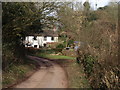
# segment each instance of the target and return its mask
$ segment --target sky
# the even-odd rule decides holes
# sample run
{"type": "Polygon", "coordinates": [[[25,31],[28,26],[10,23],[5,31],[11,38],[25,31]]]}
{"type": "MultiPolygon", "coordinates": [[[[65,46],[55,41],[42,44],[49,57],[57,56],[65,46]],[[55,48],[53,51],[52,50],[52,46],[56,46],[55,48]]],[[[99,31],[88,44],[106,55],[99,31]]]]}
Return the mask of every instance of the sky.
{"type": "MultiPolygon", "coordinates": [[[[95,4],[97,3],[97,8],[102,7],[103,7],[109,4],[109,2],[115,2],[116,1],[116,2],[120,1],[120,0],[87,0],[88,1],[89,1],[93,9],[97,9],[96,8],[95,4]]],[[[83,2],[87,1],[85,0],[79,0],[77,1],[83,2]]]]}
{"type": "Polygon", "coordinates": [[[8,1],[13,2],[13,1],[16,2],[16,1],[19,2],[23,2],[21,1],[28,2],[45,2],[43,1],[50,2],[55,2],[53,1],[57,2],[55,1],[62,2],[67,2],[65,1],[70,2],[74,2],[72,1],[79,2],[83,2],[84,4],[85,1],[89,1],[91,5],[92,8],[95,9],[96,9],[95,3],[96,4],[97,2],[97,8],[106,6],[106,4],[107,6],[109,2],[115,2],[116,1],[116,2],[120,1],[120,0],[3,0],[1,1],[6,2],[7,1],[8,3],[8,1]]]}

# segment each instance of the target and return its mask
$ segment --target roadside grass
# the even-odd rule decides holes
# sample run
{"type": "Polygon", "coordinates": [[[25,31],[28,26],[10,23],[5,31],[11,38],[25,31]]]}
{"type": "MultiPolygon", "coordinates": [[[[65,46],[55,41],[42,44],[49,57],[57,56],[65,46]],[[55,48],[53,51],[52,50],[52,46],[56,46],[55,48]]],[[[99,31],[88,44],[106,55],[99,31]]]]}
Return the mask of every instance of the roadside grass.
{"type": "Polygon", "coordinates": [[[84,71],[83,66],[75,62],[77,61],[74,59],[56,59],[55,62],[56,62],[64,68],[67,74],[68,78],[68,85],[69,83],[68,88],[86,88],[90,90],[91,90],[91,88],[88,79],[87,81],[87,77],[84,71]]]}
{"type": "Polygon", "coordinates": [[[35,71],[36,67],[36,66],[35,62],[29,59],[28,60],[27,58],[26,63],[22,64],[14,64],[9,67],[9,69],[6,69],[8,70],[2,72],[2,87],[5,88],[6,88],[13,85],[13,84],[18,83],[25,79],[26,78],[35,71]]]}
{"type": "Polygon", "coordinates": [[[75,59],[75,57],[71,57],[62,55],[55,55],[47,54],[41,53],[43,54],[39,53],[37,54],[36,55],[36,56],[45,58],[54,59],[75,59]]]}
{"type": "Polygon", "coordinates": [[[39,52],[34,55],[36,56],[50,59],[54,59],[54,62],[56,62],[63,67],[66,71],[68,76],[69,88],[86,88],[90,89],[90,86],[88,81],[84,72],[83,66],[77,63],[76,62],[76,58],[74,57],[67,56],[61,55],[57,55],[50,53],[52,54],[44,53],[39,53],[39,52]]]}
{"type": "Polygon", "coordinates": [[[83,66],[78,64],[77,64],[75,60],[68,60],[64,63],[62,64],[66,67],[64,67],[68,74],[69,88],[86,88],[90,89],[90,86],[88,81],[84,72],[83,66]]]}

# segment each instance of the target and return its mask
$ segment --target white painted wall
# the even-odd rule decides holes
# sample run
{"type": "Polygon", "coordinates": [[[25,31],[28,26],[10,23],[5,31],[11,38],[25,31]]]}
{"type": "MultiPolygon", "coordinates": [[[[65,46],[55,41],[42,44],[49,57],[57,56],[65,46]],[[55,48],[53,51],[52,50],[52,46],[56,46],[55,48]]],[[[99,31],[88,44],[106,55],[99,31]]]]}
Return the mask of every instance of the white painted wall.
{"type": "Polygon", "coordinates": [[[45,46],[43,45],[47,43],[50,42],[48,43],[54,42],[58,42],[58,37],[54,37],[54,40],[52,40],[52,37],[48,36],[46,37],[46,41],[44,40],[44,36],[37,36],[36,38],[37,40],[32,39],[35,37],[33,36],[26,36],[25,40],[25,47],[34,47],[36,44],[38,49],[40,45],[41,46],[45,46]],[[27,46],[26,44],[28,43],[32,46],[27,46]]]}
{"type": "MultiPolygon", "coordinates": [[[[55,40],[50,40],[53,38],[48,36],[46,41],[43,40],[43,43],[51,42],[55,42],[55,40]]],[[[44,40],[44,37],[43,38],[44,40]]]]}
{"type": "Polygon", "coordinates": [[[55,42],[58,42],[58,37],[54,37],[55,42]]]}
{"type": "Polygon", "coordinates": [[[36,37],[38,38],[38,44],[41,46],[43,46],[43,43],[44,37],[40,36],[36,37]]]}

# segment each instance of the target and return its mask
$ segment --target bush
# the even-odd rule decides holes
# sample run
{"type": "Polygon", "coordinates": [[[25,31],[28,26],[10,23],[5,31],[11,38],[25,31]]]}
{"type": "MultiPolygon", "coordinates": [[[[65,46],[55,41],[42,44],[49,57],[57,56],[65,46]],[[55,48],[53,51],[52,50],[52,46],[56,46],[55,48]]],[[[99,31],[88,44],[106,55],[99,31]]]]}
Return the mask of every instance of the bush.
{"type": "Polygon", "coordinates": [[[57,45],[55,51],[59,52],[63,52],[61,51],[66,47],[62,44],[58,44],[60,45],[57,45]]]}
{"type": "Polygon", "coordinates": [[[71,46],[74,42],[74,40],[69,40],[68,42],[68,46],[71,46]]]}
{"type": "Polygon", "coordinates": [[[60,44],[55,47],[57,48],[62,48],[63,50],[64,46],[63,44],[60,44]]]}
{"type": "Polygon", "coordinates": [[[66,56],[76,57],[74,56],[76,56],[76,52],[72,49],[68,50],[63,49],[65,50],[62,50],[62,54],[66,56]]]}
{"type": "Polygon", "coordinates": [[[85,55],[84,57],[83,64],[86,72],[88,76],[90,75],[93,70],[93,67],[95,62],[95,58],[93,56],[89,55],[85,55]]]}

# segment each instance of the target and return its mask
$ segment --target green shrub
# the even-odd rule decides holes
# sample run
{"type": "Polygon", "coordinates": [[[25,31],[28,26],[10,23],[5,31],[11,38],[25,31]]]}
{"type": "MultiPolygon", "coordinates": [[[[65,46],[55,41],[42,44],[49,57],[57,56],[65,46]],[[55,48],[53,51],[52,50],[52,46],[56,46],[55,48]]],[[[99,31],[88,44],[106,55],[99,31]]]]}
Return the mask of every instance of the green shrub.
{"type": "Polygon", "coordinates": [[[62,44],[60,44],[55,47],[57,48],[64,48],[64,45],[62,44]]]}
{"type": "Polygon", "coordinates": [[[93,66],[95,62],[95,58],[93,56],[89,55],[85,55],[84,57],[83,64],[86,72],[88,76],[90,75],[93,70],[93,66]]]}
{"type": "Polygon", "coordinates": [[[70,46],[74,43],[74,40],[69,40],[68,43],[69,47],[70,46]]]}
{"type": "Polygon", "coordinates": [[[27,74],[28,73],[34,70],[35,65],[32,64],[32,62],[30,63],[29,61],[29,63],[21,65],[19,64],[14,64],[7,69],[9,70],[3,71],[2,83],[3,87],[6,87],[15,83],[26,78],[27,74]]]}
{"type": "Polygon", "coordinates": [[[58,44],[60,45],[57,45],[55,51],[59,52],[63,52],[61,51],[66,47],[62,44],[58,44]]]}

